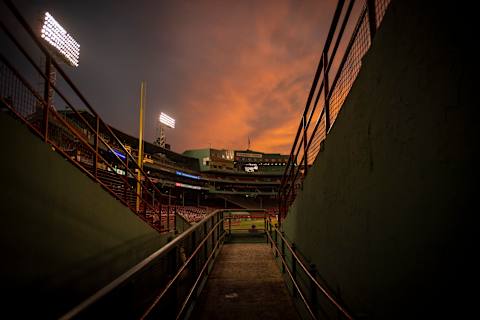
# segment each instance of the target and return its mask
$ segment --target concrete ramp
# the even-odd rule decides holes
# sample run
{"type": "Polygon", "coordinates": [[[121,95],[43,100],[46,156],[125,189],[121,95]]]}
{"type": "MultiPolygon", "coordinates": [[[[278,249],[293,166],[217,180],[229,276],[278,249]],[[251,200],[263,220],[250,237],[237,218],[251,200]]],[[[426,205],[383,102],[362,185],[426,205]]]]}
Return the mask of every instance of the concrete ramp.
{"type": "Polygon", "coordinates": [[[235,243],[225,244],[218,257],[208,281],[192,314],[192,319],[225,319],[229,320],[242,319],[260,319],[264,320],[271,319],[300,319],[295,309],[278,267],[275,263],[271,248],[266,243],[235,243]]]}

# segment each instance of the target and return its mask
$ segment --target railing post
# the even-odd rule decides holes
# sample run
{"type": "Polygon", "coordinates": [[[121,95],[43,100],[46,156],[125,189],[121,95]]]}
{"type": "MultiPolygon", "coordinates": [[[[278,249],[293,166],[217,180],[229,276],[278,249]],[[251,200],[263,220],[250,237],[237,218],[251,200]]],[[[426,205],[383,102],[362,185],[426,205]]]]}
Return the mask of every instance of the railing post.
{"type": "Polygon", "coordinates": [[[176,221],[176,217],[178,212],[178,208],[175,206],[173,209],[173,213],[172,217],[173,223],[173,229],[170,230],[175,230],[176,221]]]}
{"type": "MultiPolygon", "coordinates": [[[[275,229],[275,245],[277,249],[278,249],[278,229],[275,229]]],[[[278,255],[278,251],[279,250],[275,250],[275,257],[276,257],[280,256],[278,255]]]]}
{"type": "Polygon", "coordinates": [[[166,220],[167,227],[167,231],[171,230],[170,229],[170,202],[169,205],[167,207],[167,222],[166,220]]]}
{"type": "MultiPolygon", "coordinates": [[[[128,200],[128,189],[129,185],[128,180],[128,173],[126,170],[126,179],[124,181],[124,200],[128,207],[130,207],[130,204],[128,200]]],[[[128,168],[128,157],[126,157],[126,168],[128,168]]],[[[97,139],[98,137],[98,130],[97,132],[97,139]]]]}
{"type": "MultiPolygon", "coordinates": [[[[304,155],[304,176],[308,175],[307,174],[308,159],[307,140],[307,129],[306,124],[307,122],[304,114],[302,118],[303,130],[303,137],[304,155]]],[[[303,179],[302,181],[302,187],[303,185],[303,179]]]]}
{"type": "MultiPolygon", "coordinates": [[[[207,239],[204,243],[204,261],[206,261],[208,256],[208,241],[207,239]]],[[[203,237],[206,238],[208,233],[207,222],[205,222],[204,225],[204,233],[203,237]]],[[[210,237],[212,236],[211,234],[210,237]]],[[[203,266],[203,261],[202,264],[203,266]]],[[[212,226],[213,228],[213,225],[212,226]]]]}
{"type": "Polygon", "coordinates": [[[323,53],[323,63],[324,81],[324,85],[325,115],[325,138],[328,133],[330,126],[330,109],[329,100],[328,96],[329,96],[328,65],[328,60],[327,53],[325,50],[323,53]]]}
{"type": "Polygon", "coordinates": [[[152,188],[152,203],[151,205],[153,210],[153,214],[156,214],[157,213],[155,205],[155,188],[152,188]]]}
{"type": "Polygon", "coordinates": [[[268,229],[267,220],[266,213],[264,213],[264,228],[265,236],[267,244],[269,243],[268,236],[267,237],[268,229]]]}
{"type": "Polygon", "coordinates": [[[375,0],[367,0],[367,9],[369,26],[370,32],[370,36],[371,42],[372,42],[376,32],[377,26],[376,15],[375,0]]]}
{"type": "Polygon", "coordinates": [[[212,223],[212,228],[214,231],[212,232],[211,241],[211,245],[212,251],[215,246],[216,240],[217,240],[218,232],[218,226],[216,226],[216,225],[218,221],[218,216],[216,215],[212,217],[213,222],[212,223]]]}
{"type": "Polygon", "coordinates": [[[218,237],[220,240],[220,235],[225,233],[225,221],[224,216],[225,216],[223,211],[218,214],[220,215],[219,218],[223,221],[222,223],[218,225],[218,237]]]}
{"type": "Polygon", "coordinates": [[[282,196],[283,192],[283,185],[280,185],[280,188],[278,196],[278,207],[277,224],[279,223],[280,219],[280,217],[284,209],[283,208],[283,203],[284,201],[282,196]]]}
{"type": "Polygon", "coordinates": [[[285,216],[286,216],[287,208],[287,204],[286,195],[284,191],[283,194],[281,201],[283,202],[281,204],[282,208],[281,212],[279,212],[277,223],[278,226],[281,227],[281,221],[284,215],[285,216]]]}
{"type": "Polygon", "coordinates": [[[174,217],[173,222],[174,224],[173,229],[174,231],[177,230],[176,225],[177,218],[177,214],[178,212],[176,207],[175,206],[174,217]]]}
{"type": "MultiPolygon", "coordinates": [[[[215,228],[214,237],[212,239],[212,250],[218,240],[220,236],[220,225],[217,225],[215,228]]],[[[220,217],[217,213],[214,217],[214,224],[216,224],[220,221],[220,217]]]]}
{"type": "Polygon", "coordinates": [[[162,230],[162,209],[161,196],[161,192],[160,190],[159,211],[159,229],[162,230]]]}
{"type": "MultiPolygon", "coordinates": [[[[294,256],[294,255],[296,251],[296,247],[294,243],[293,242],[291,246],[292,250],[292,277],[294,282],[296,282],[296,277],[297,271],[296,260],[294,256]]],[[[294,285],[292,289],[293,291],[293,296],[296,297],[297,297],[297,293],[298,294],[295,286],[294,285]]]]}
{"type": "Polygon", "coordinates": [[[52,68],[51,57],[48,55],[46,55],[45,66],[45,74],[46,78],[44,88],[44,99],[45,103],[43,117],[43,127],[44,141],[47,142],[48,140],[48,127],[49,109],[51,105],[51,85],[52,77],[51,66],[52,68]]]}
{"type": "MultiPolygon", "coordinates": [[[[195,250],[196,248],[196,231],[193,231],[191,235],[191,250],[192,254],[195,250]]],[[[195,275],[196,275],[196,270],[197,262],[196,264],[197,258],[198,257],[192,257],[191,266],[192,270],[192,274],[195,275]]]]}
{"type": "Polygon", "coordinates": [[[271,248],[272,250],[273,248],[273,244],[270,240],[270,238],[272,234],[271,220],[269,220],[268,223],[268,228],[267,243],[269,243],[271,248]]]}
{"type": "Polygon", "coordinates": [[[230,211],[229,213],[228,221],[229,229],[229,238],[231,235],[231,221],[232,215],[230,211]]]}

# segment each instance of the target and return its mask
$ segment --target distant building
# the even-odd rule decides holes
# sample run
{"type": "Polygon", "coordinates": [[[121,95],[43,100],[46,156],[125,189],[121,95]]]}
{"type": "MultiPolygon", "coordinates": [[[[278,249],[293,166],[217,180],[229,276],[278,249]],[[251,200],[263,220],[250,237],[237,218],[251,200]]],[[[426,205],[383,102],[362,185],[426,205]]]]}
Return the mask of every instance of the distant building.
{"type": "Polygon", "coordinates": [[[283,174],[284,168],[288,159],[288,155],[272,154],[249,150],[237,150],[215,149],[210,148],[206,149],[186,150],[183,155],[198,159],[201,172],[202,171],[233,172],[243,174],[247,173],[270,174],[274,175],[279,174],[283,174]]]}

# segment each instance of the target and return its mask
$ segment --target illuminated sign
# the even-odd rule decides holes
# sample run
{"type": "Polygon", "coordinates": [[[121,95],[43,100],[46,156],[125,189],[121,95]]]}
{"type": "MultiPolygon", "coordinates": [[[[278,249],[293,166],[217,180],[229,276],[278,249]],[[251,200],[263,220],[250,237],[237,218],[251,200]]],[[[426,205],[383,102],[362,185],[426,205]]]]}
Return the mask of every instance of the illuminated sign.
{"type": "Polygon", "coordinates": [[[250,164],[246,164],[244,167],[245,172],[249,172],[250,173],[258,171],[258,166],[257,164],[253,164],[249,163],[250,164]]]}
{"type": "MultiPolygon", "coordinates": [[[[124,175],[126,174],[125,170],[120,169],[118,168],[114,168],[113,171],[114,171],[118,174],[120,175],[124,175]]],[[[112,169],[108,167],[107,170],[111,172],[112,170],[112,169]]]]}
{"type": "Polygon", "coordinates": [[[200,178],[201,177],[185,173],[180,171],[176,171],[176,174],[182,176],[187,177],[192,179],[196,179],[199,180],[200,178]]]}
{"type": "Polygon", "coordinates": [[[190,185],[181,183],[176,182],[178,183],[175,183],[175,186],[180,187],[188,188],[197,190],[201,190],[201,187],[197,186],[190,185]]]}

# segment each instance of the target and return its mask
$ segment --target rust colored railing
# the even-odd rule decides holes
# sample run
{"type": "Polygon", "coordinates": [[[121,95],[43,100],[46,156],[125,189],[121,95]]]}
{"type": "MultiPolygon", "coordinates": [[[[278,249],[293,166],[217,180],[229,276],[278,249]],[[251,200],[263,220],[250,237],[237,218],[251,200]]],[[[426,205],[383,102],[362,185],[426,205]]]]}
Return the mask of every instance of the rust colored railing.
{"type": "Polygon", "coordinates": [[[331,315],[335,314],[340,316],[337,318],[348,319],[354,319],[351,314],[329,291],[316,277],[316,270],[314,265],[309,265],[301,258],[296,249],[295,244],[289,243],[282,231],[281,231],[268,220],[267,223],[267,241],[270,245],[276,258],[280,260],[281,269],[282,273],[287,274],[292,288],[293,296],[298,297],[305,308],[309,316],[313,319],[318,319],[321,311],[331,315]],[[327,307],[333,308],[331,311],[326,311],[327,307]],[[321,307],[322,301],[327,303],[321,307]]]}
{"type": "Polygon", "coordinates": [[[279,222],[286,216],[289,207],[293,202],[309,170],[323,147],[323,143],[343,104],[361,68],[363,57],[368,50],[391,0],[365,0],[356,4],[354,0],[347,1],[339,0],[337,4],[331,24],[307,100],[305,108],[296,134],[278,193],[280,217],[279,222]],[[353,17],[354,12],[358,13],[356,23],[353,17]]]}
{"type": "Polygon", "coordinates": [[[54,55],[45,45],[33,28],[27,22],[10,0],[4,0],[2,10],[11,14],[0,22],[0,26],[3,33],[2,52],[0,56],[0,107],[25,123],[37,136],[50,145],[70,162],[88,176],[97,182],[109,193],[159,231],[166,231],[175,229],[174,215],[168,210],[167,216],[161,214],[162,194],[137,163],[137,159],[123,144],[93,108],[56,60],[54,55]],[[37,63],[40,56],[43,66],[37,63]],[[137,181],[142,187],[137,191],[137,181]],[[136,177],[139,170],[142,178],[136,177]],[[137,200],[140,205],[136,206],[137,200]]]}
{"type": "Polygon", "coordinates": [[[200,285],[208,275],[211,266],[220,249],[226,235],[224,228],[224,210],[216,210],[200,222],[191,227],[174,239],[104,287],[64,314],[60,319],[84,318],[89,319],[111,318],[134,319],[184,319],[192,300],[198,293],[200,285]]]}

